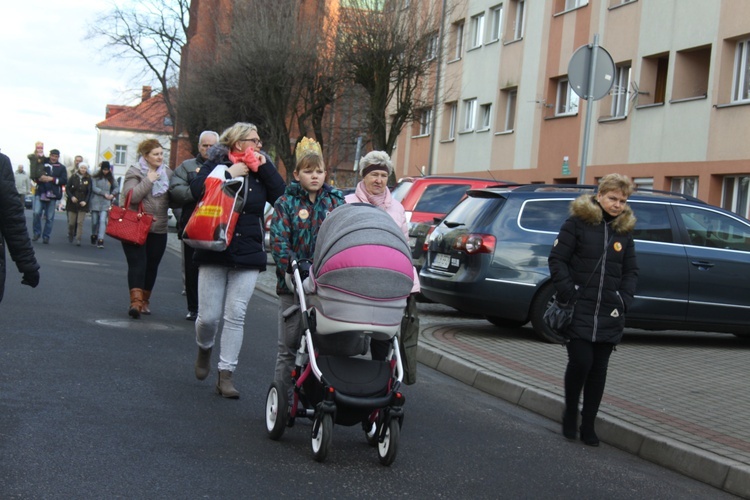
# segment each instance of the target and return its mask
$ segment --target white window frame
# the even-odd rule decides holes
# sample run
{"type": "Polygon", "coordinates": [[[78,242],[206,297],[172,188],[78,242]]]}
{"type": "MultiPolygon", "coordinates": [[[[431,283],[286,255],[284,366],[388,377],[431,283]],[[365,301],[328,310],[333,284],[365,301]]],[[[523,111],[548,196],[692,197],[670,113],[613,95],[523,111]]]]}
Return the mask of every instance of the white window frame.
{"type": "Polygon", "coordinates": [[[483,130],[481,131],[489,130],[491,126],[492,108],[492,103],[487,103],[480,106],[480,111],[479,116],[480,122],[477,130],[483,130]]]}
{"type": "Polygon", "coordinates": [[[485,12],[480,13],[471,17],[471,29],[472,43],[471,48],[477,48],[482,46],[484,41],[484,32],[485,12]]]}
{"type": "Polygon", "coordinates": [[[572,10],[583,6],[588,4],[588,0],[565,0],[565,11],[572,10]]]}
{"type": "Polygon", "coordinates": [[[732,95],[732,102],[746,102],[750,101],[750,38],[737,41],[735,56],[732,95]]]}
{"type": "Polygon", "coordinates": [[[432,127],[432,108],[424,108],[420,114],[420,118],[419,123],[420,125],[419,136],[426,136],[430,135],[432,127]]]}
{"type": "Polygon", "coordinates": [[[501,39],[502,33],[503,9],[503,3],[495,6],[490,9],[491,20],[490,33],[490,41],[497,41],[501,39]]]}
{"type": "Polygon", "coordinates": [[[515,125],[515,121],[517,97],[517,89],[507,91],[506,106],[505,118],[504,123],[504,131],[510,131],[514,130],[515,125]]]}
{"type": "Polygon", "coordinates": [[[450,104],[450,117],[449,126],[448,139],[451,140],[455,139],[456,133],[456,127],[458,111],[458,102],[454,102],[450,104]]]}
{"type": "Polygon", "coordinates": [[[465,23],[462,21],[455,24],[455,60],[459,60],[462,56],[463,50],[463,44],[465,23]]]}
{"type": "Polygon", "coordinates": [[[126,145],[115,145],[114,147],[115,151],[114,162],[115,165],[125,165],[127,162],[127,149],[128,149],[126,145]]]}
{"type": "Polygon", "coordinates": [[[722,207],[746,218],[750,218],[750,177],[746,175],[740,176],[725,176],[722,185],[722,207]],[[727,181],[731,179],[731,186],[727,181]]]}
{"type": "Polygon", "coordinates": [[[463,128],[463,132],[469,132],[474,131],[476,122],[477,98],[467,99],[463,100],[464,106],[464,113],[463,128]]]}
{"type": "Polygon", "coordinates": [[[673,177],[671,180],[671,185],[670,187],[671,191],[676,192],[695,197],[697,198],[699,177],[695,176],[689,177],[673,177]]]}
{"type": "Polygon", "coordinates": [[[514,40],[519,40],[523,38],[524,33],[525,11],[525,0],[517,0],[514,25],[514,40]]]}
{"type": "Polygon", "coordinates": [[[568,116],[577,114],[580,104],[579,96],[574,92],[567,77],[558,79],[555,113],[556,116],[568,116]]]}
{"type": "Polygon", "coordinates": [[[611,109],[611,116],[621,118],[627,117],[629,109],[629,86],[631,70],[631,65],[620,65],[616,67],[615,79],[611,93],[612,98],[611,109]]]}
{"type": "Polygon", "coordinates": [[[427,41],[426,51],[426,55],[425,60],[429,61],[433,60],[437,58],[438,43],[439,41],[437,33],[433,33],[435,34],[430,35],[427,41]]]}

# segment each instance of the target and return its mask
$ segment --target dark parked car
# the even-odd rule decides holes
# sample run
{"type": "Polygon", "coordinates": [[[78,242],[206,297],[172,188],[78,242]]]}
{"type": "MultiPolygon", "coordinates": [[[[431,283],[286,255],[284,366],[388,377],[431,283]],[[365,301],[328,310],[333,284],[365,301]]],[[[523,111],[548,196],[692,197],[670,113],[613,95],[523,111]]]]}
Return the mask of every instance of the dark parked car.
{"type": "MultiPolygon", "coordinates": [[[[547,258],[556,235],[567,216],[570,202],[583,193],[594,193],[594,187],[574,186],[527,185],[511,189],[483,189],[470,191],[467,198],[450,212],[430,235],[425,265],[420,274],[422,293],[430,299],[470,313],[481,314],[497,326],[520,326],[530,320],[538,336],[550,342],[554,339],[541,318],[554,292],[549,276],[547,258]]],[[[626,319],[626,326],[650,330],[672,329],[732,333],[742,337],[750,335],[750,222],[734,213],[676,193],[637,191],[628,201],[637,218],[634,234],[640,271],[636,297],[626,319]]]]}
{"type": "Polygon", "coordinates": [[[402,178],[392,192],[393,197],[404,206],[406,217],[409,224],[409,243],[412,253],[412,260],[417,269],[421,268],[424,260],[423,247],[426,235],[435,219],[444,217],[456,204],[464,198],[468,190],[497,185],[508,185],[509,183],[492,179],[452,176],[436,176],[408,177],[402,178]]]}

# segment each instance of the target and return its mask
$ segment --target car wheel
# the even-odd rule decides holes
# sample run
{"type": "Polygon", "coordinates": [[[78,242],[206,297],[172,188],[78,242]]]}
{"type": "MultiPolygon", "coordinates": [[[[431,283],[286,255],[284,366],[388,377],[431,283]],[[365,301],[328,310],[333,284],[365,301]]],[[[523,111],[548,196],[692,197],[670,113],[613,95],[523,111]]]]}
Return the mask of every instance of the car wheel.
{"type": "Polygon", "coordinates": [[[523,326],[527,321],[514,320],[497,316],[484,316],[488,321],[494,325],[501,328],[517,328],[523,326]]]}
{"type": "Polygon", "coordinates": [[[539,337],[542,340],[549,343],[564,344],[565,340],[549,328],[543,319],[546,309],[552,302],[555,291],[553,284],[550,282],[541,287],[535,296],[531,303],[530,318],[534,331],[539,337]]]}

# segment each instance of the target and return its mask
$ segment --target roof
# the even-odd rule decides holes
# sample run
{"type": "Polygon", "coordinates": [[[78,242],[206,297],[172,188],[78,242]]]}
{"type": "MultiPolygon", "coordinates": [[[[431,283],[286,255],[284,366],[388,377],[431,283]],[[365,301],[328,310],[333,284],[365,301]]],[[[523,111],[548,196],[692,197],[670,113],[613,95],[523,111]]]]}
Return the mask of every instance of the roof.
{"type": "Polygon", "coordinates": [[[163,135],[170,135],[173,131],[173,126],[164,123],[170,123],[167,108],[162,94],[157,94],[134,106],[108,105],[108,113],[109,117],[96,125],[98,129],[122,130],[153,133],[163,135]]]}

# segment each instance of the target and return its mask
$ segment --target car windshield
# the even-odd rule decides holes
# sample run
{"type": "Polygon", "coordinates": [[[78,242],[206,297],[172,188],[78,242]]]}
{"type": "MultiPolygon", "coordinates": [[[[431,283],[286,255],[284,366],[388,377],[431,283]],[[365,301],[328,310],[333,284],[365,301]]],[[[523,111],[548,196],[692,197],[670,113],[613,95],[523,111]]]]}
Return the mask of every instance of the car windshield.
{"type": "Polygon", "coordinates": [[[443,222],[448,226],[455,225],[462,225],[472,227],[482,224],[482,221],[487,217],[494,217],[505,202],[505,197],[469,197],[460,203],[447,214],[443,222]]]}
{"type": "Polygon", "coordinates": [[[392,198],[400,202],[403,200],[413,185],[413,182],[410,180],[403,180],[392,190],[391,194],[392,198]]]}
{"type": "Polygon", "coordinates": [[[434,184],[426,187],[424,192],[414,209],[417,212],[446,214],[455,205],[460,201],[470,186],[465,184],[434,184]]]}

